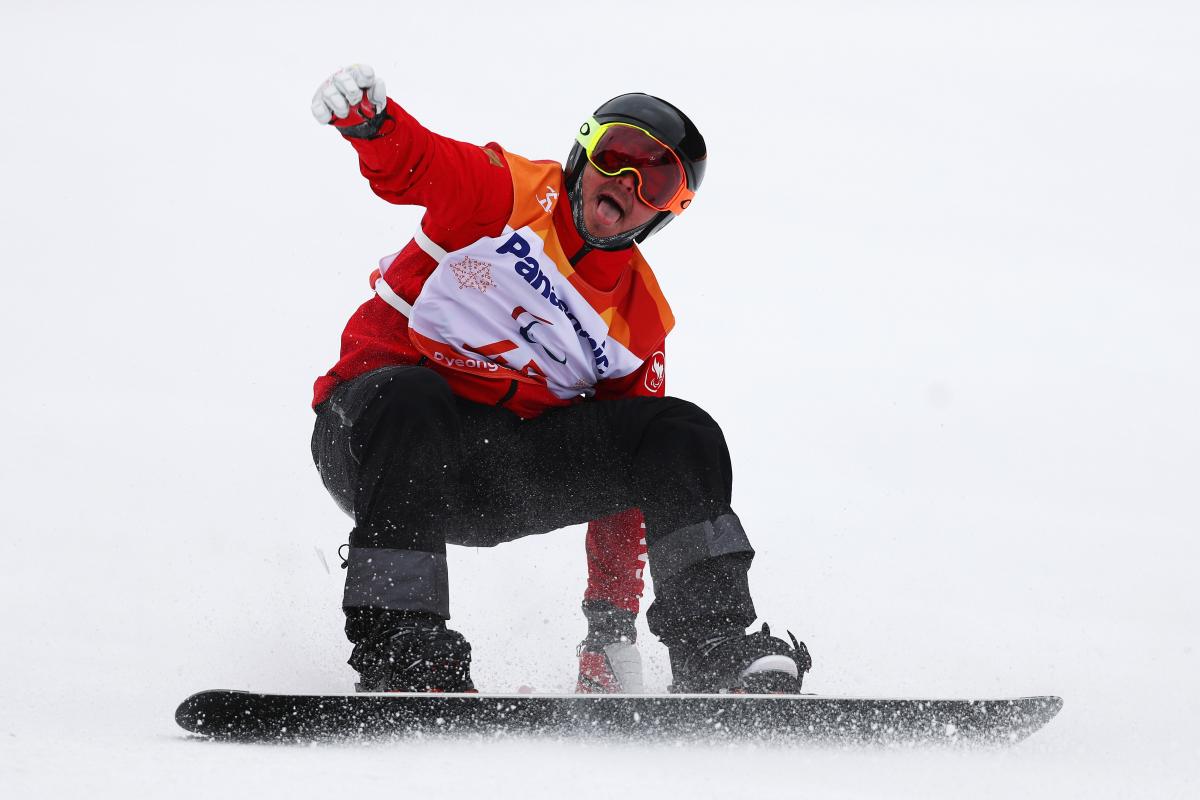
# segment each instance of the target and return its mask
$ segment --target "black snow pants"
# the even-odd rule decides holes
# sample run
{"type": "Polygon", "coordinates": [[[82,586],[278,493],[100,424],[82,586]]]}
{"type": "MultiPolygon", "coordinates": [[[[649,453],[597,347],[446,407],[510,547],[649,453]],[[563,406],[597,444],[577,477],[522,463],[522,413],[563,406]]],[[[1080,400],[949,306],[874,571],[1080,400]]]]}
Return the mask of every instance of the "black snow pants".
{"type": "Polygon", "coordinates": [[[696,405],[674,398],[635,398],[588,402],[553,410],[527,421],[504,409],[456,398],[441,375],[424,367],[394,365],[344,382],[318,410],[311,451],[325,486],[344,511],[353,516],[343,605],[348,615],[347,635],[357,642],[371,625],[352,622],[373,611],[411,612],[450,618],[445,544],[487,546],[596,519],[634,507],[643,511],[656,600],[647,613],[650,629],[669,646],[748,626],[756,618],[746,579],[753,551],[740,522],[730,507],[732,476],[728,449],[718,424],[696,405]]]}

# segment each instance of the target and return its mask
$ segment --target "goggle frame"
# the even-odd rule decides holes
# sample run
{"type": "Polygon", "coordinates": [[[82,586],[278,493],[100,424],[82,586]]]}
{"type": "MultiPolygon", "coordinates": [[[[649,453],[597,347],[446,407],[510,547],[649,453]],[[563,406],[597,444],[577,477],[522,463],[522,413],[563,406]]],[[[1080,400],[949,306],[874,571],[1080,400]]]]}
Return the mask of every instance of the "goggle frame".
{"type": "Polygon", "coordinates": [[[615,177],[626,172],[632,172],[637,176],[636,189],[639,200],[649,207],[659,211],[668,211],[676,215],[681,214],[690,204],[696,193],[687,186],[687,171],[675,151],[645,129],[631,123],[617,121],[600,124],[594,116],[588,118],[580,127],[576,137],[588,161],[597,171],[609,177],[615,177]],[[617,126],[635,130],[647,137],[663,149],[678,167],[680,178],[680,185],[672,196],[663,204],[657,204],[649,201],[643,194],[644,177],[636,166],[625,166],[612,173],[597,165],[593,159],[593,153],[597,145],[609,129],[617,126]]]}

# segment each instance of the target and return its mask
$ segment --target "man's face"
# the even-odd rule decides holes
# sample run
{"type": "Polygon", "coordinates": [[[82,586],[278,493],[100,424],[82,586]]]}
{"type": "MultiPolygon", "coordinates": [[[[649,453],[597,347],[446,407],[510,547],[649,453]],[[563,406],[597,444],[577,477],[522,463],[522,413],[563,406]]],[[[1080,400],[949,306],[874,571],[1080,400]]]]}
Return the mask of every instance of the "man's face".
{"type": "Polygon", "coordinates": [[[609,177],[599,172],[589,163],[585,163],[581,188],[584,222],[589,233],[598,238],[614,236],[636,228],[651,220],[659,212],[641,202],[636,192],[637,177],[631,172],[626,172],[614,177],[609,177]]]}

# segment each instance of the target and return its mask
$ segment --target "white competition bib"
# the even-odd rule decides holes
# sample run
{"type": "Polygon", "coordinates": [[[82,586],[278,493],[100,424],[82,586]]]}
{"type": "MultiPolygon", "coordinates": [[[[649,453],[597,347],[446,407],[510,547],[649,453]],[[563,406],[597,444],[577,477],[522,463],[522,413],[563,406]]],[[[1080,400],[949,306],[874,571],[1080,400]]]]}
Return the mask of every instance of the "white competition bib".
{"type": "Polygon", "coordinates": [[[609,325],[560,271],[544,248],[543,239],[527,226],[514,231],[508,227],[500,237],[480,239],[468,247],[443,255],[413,304],[408,324],[414,344],[430,359],[446,367],[474,373],[545,384],[555,396],[564,399],[592,394],[598,380],[628,375],[643,364],[623,344],[609,337],[609,325]]]}

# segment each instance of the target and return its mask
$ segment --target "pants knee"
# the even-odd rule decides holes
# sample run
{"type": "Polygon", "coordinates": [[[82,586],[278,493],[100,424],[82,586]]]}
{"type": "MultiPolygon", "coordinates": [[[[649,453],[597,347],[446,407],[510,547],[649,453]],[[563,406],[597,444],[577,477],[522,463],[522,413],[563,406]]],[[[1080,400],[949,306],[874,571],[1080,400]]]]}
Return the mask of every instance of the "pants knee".
{"type": "Polygon", "coordinates": [[[717,422],[704,409],[689,401],[671,397],[656,400],[653,416],[646,425],[644,438],[657,444],[685,448],[691,451],[699,447],[723,458],[727,458],[727,448],[723,432],[717,422]]]}

